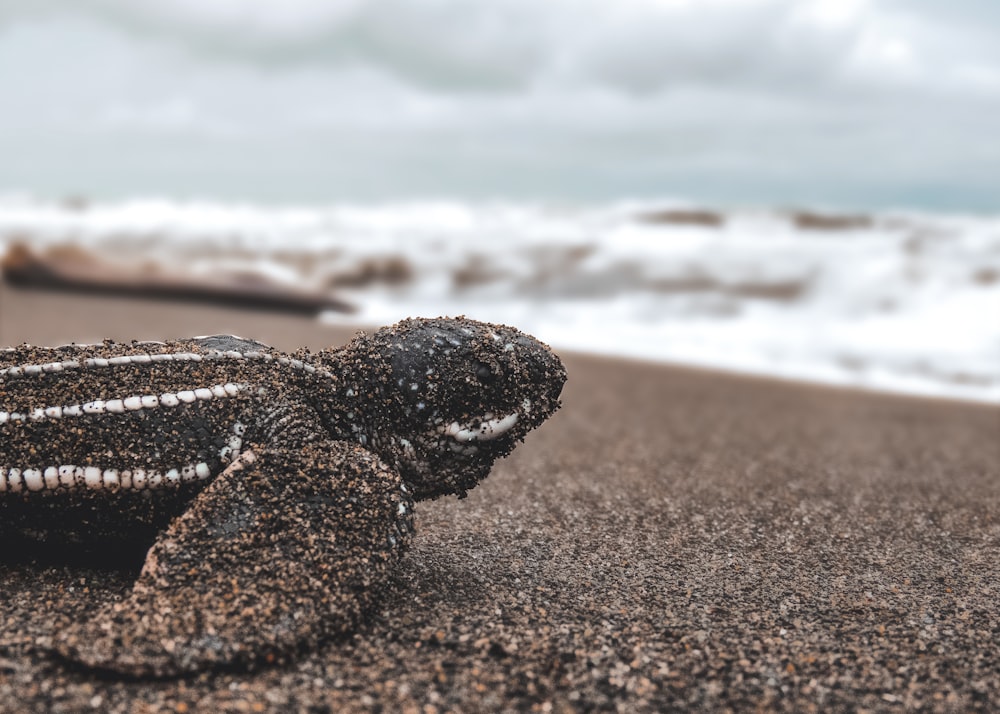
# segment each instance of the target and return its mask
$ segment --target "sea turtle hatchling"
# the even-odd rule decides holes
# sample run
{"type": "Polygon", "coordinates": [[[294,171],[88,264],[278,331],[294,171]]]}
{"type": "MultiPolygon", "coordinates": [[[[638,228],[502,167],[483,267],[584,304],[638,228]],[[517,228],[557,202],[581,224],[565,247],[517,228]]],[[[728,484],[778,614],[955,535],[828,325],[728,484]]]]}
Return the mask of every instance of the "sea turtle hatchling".
{"type": "Polygon", "coordinates": [[[409,319],[369,335],[361,333],[344,347],[286,355],[258,342],[226,335],[159,343],[140,342],[41,348],[26,345],[0,351],[0,535],[8,545],[98,551],[152,543],[131,593],[53,637],[54,651],[85,666],[133,676],[168,676],[212,668],[250,667],[314,647],[321,638],[354,630],[377,599],[412,534],[412,502],[454,493],[461,497],[487,475],[493,464],[557,409],[566,370],[547,346],[513,328],[462,319],[409,319]]]}

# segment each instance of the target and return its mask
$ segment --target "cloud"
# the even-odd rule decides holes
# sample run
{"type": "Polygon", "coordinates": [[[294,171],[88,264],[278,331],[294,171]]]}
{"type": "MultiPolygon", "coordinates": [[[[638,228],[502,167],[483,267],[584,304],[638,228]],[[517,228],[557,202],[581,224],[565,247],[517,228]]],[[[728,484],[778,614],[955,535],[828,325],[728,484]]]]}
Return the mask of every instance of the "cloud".
{"type": "MultiPolygon", "coordinates": [[[[54,171],[90,146],[132,142],[136,163],[146,150],[150,159],[174,166],[163,147],[190,152],[196,164],[233,161],[242,148],[269,152],[270,162],[295,168],[285,155],[303,163],[302,175],[324,175],[319,154],[353,157],[377,183],[439,170],[435,185],[461,191],[479,183],[501,193],[509,187],[605,193],[682,193],[691,186],[727,187],[727,195],[750,195],[769,184],[775,196],[794,189],[814,196],[901,192],[906,185],[945,186],[953,194],[987,195],[989,176],[999,169],[989,119],[1000,110],[1000,45],[991,26],[978,24],[954,8],[979,6],[980,0],[936,4],[925,0],[491,0],[213,0],[66,0],[0,1],[0,80],[7,102],[0,119],[0,149],[40,155],[58,145],[67,158],[50,160],[54,171]]],[[[29,180],[9,167],[0,166],[0,188],[29,180]]],[[[119,157],[105,159],[109,172],[119,157]]]]}
{"type": "MultiPolygon", "coordinates": [[[[993,36],[955,11],[921,0],[912,6],[897,0],[698,0],[545,0],[286,0],[276,3],[253,0],[171,0],[36,0],[30,3],[7,0],[0,9],[8,24],[27,18],[77,17],[100,22],[132,36],[143,36],[209,60],[279,72],[306,68],[348,71],[365,68],[432,92],[525,92],[533,89],[568,90],[590,87],[642,95],[693,85],[755,87],[772,92],[876,87],[928,91],[968,79],[970,92],[983,91],[983,77],[1000,62],[1000,52],[993,36]]],[[[981,5],[981,0],[959,0],[945,6],[981,5]]]]}
{"type": "Polygon", "coordinates": [[[376,67],[418,85],[439,90],[510,91],[539,84],[599,84],[622,91],[650,92],[690,82],[741,82],[826,81],[840,69],[877,17],[872,5],[862,0],[624,0],[611,3],[595,0],[509,0],[505,2],[457,0],[288,0],[278,3],[238,0],[156,2],[152,0],[80,0],[62,3],[42,0],[21,13],[76,14],[98,18],[129,32],[144,33],[207,56],[264,66],[357,65],[376,67]]]}

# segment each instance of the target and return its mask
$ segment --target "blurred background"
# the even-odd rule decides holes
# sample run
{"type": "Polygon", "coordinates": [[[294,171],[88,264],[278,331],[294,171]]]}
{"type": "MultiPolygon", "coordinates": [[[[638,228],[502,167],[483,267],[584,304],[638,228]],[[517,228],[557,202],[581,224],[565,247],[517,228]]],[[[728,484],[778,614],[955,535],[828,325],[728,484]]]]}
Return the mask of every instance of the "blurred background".
{"type": "MultiPolygon", "coordinates": [[[[926,395],[1000,402],[1000,148],[995,127],[1000,111],[1000,6],[990,0],[545,0],[217,0],[213,2],[132,0],[0,0],[0,242],[7,280],[22,289],[59,287],[243,300],[266,294],[272,308],[316,312],[323,323],[380,325],[408,315],[458,314],[515,324],[558,347],[926,395]]],[[[0,303],[0,341],[19,342],[9,286],[0,303]]]]}

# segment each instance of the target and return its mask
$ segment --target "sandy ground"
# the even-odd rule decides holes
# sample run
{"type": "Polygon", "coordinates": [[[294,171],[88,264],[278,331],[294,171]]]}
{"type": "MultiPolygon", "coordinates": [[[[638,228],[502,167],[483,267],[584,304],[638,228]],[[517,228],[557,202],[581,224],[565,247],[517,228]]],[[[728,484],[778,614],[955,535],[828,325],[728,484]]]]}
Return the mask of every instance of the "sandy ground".
{"type": "MultiPolygon", "coordinates": [[[[858,393],[568,354],[564,408],[465,500],[447,499],[418,505],[418,536],[371,626],[285,667],[164,682],[106,682],[47,660],[38,653],[36,643],[129,587],[129,573],[37,564],[0,564],[0,711],[265,711],[513,711],[714,709],[835,710],[997,710],[1000,695],[1000,409],[990,407],[858,393]]],[[[285,348],[342,342],[347,334],[304,319],[162,304],[17,292],[0,290],[0,343],[54,344],[100,338],[152,338],[233,331],[285,348]]]]}

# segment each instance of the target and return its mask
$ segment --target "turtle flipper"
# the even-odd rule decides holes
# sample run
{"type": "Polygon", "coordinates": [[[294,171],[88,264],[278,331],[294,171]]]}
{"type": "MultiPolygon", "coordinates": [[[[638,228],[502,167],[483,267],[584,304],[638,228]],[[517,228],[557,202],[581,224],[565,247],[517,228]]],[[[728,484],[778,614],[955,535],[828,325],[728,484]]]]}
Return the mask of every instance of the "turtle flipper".
{"type": "Polygon", "coordinates": [[[169,676],[215,668],[249,668],[314,646],[322,637],[353,630],[376,599],[412,531],[411,502],[397,475],[361,446],[327,440],[294,450],[268,449],[248,453],[210,484],[155,542],[130,596],[59,636],[56,651],[86,666],[132,676],[169,676]]]}

